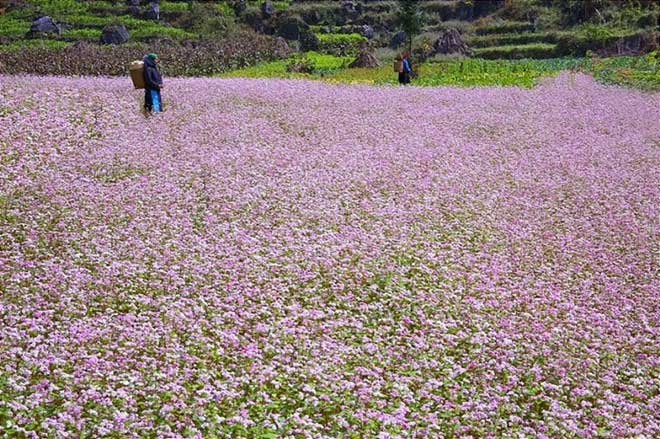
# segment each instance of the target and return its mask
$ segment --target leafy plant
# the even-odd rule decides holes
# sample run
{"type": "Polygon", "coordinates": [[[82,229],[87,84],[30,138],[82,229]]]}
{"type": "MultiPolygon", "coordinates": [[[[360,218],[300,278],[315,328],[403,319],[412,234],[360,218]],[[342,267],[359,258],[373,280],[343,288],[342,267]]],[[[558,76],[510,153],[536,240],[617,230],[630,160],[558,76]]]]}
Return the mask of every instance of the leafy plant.
{"type": "Polygon", "coordinates": [[[328,34],[320,33],[316,35],[319,41],[319,49],[324,52],[338,56],[343,56],[356,53],[360,45],[367,41],[366,37],[357,33],[343,34],[328,34]]]}
{"type": "Polygon", "coordinates": [[[412,53],[412,47],[413,37],[421,32],[424,21],[424,17],[420,8],[421,3],[420,0],[399,0],[399,6],[398,17],[402,30],[405,31],[408,39],[408,51],[412,53]]]}

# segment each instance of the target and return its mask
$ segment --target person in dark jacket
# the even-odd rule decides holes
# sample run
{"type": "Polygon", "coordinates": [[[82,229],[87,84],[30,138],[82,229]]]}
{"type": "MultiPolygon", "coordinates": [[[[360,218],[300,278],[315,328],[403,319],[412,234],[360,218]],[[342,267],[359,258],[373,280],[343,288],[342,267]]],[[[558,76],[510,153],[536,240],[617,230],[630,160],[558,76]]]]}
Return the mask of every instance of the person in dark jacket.
{"type": "Polygon", "coordinates": [[[399,73],[398,79],[400,84],[409,84],[412,70],[409,58],[408,52],[404,52],[401,56],[402,63],[401,65],[402,67],[399,73]]]}
{"type": "Polygon", "coordinates": [[[156,53],[150,53],[145,56],[143,61],[144,63],[143,75],[145,84],[145,102],[144,106],[146,111],[150,113],[158,113],[162,111],[162,101],[160,92],[163,86],[162,77],[157,67],[158,57],[156,53]]]}

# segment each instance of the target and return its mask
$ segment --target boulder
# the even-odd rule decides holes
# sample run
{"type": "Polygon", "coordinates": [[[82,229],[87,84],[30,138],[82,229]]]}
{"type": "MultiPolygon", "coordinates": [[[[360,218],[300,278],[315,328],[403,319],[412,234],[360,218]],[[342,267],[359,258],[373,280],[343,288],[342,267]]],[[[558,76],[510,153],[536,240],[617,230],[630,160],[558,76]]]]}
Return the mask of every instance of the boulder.
{"type": "Polygon", "coordinates": [[[160,8],[158,3],[151,1],[147,6],[144,12],[144,17],[149,20],[154,20],[158,21],[160,18],[160,8]]]}
{"type": "Polygon", "coordinates": [[[266,33],[266,25],[265,25],[262,13],[255,11],[250,10],[246,11],[243,17],[244,22],[254,29],[256,31],[262,33],[266,33]]]}
{"type": "Polygon", "coordinates": [[[127,16],[128,15],[130,15],[137,18],[141,16],[141,11],[139,6],[131,5],[129,5],[126,9],[127,16]]]}
{"type": "Polygon", "coordinates": [[[361,29],[360,33],[365,37],[369,39],[372,39],[375,35],[373,28],[369,25],[366,24],[361,27],[361,29]]]}
{"type": "Polygon", "coordinates": [[[239,0],[233,3],[233,8],[236,15],[240,15],[244,13],[247,9],[247,5],[245,1],[246,0],[239,0]]]}
{"type": "Polygon", "coordinates": [[[471,51],[467,44],[464,42],[460,33],[456,28],[450,28],[452,29],[443,30],[434,44],[433,49],[434,54],[453,54],[470,55],[471,51]]]}
{"type": "Polygon", "coordinates": [[[472,21],[474,18],[474,8],[475,8],[473,0],[460,0],[458,6],[458,19],[464,21],[472,21]]]}
{"type": "Polygon", "coordinates": [[[322,19],[321,14],[318,10],[314,9],[310,9],[312,10],[307,10],[302,12],[301,15],[302,19],[308,24],[313,25],[318,24],[321,20],[322,19]]]}
{"type": "Polygon", "coordinates": [[[356,58],[353,62],[349,64],[348,68],[353,68],[357,67],[364,68],[375,68],[381,66],[380,62],[372,53],[365,49],[361,49],[356,58]]]}
{"type": "Polygon", "coordinates": [[[276,30],[276,34],[288,40],[299,40],[301,33],[305,30],[309,30],[309,26],[299,18],[295,17],[284,17],[278,24],[276,30]]]}
{"type": "Polygon", "coordinates": [[[285,39],[281,37],[277,37],[275,41],[275,52],[279,57],[283,58],[287,56],[288,56],[291,51],[290,47],[285,39]]]}
{"type": "Polygon", "coordinates": [[[617,40],[612,47],[607,48],[603,51],[605,54],[628,55],[638,55],[650,52],[658,48],[657,36],[656,33],[650,32],[645,32],[623,37],[617,40]]]}
{"type": "Polygon", "coordinates": [[[32,35],[42,33],[61,33],[61,26],[54,21],[50,16],[42,16],[32,22],[28,35],[32,35]]]}
{"type": "Polygon", "coordinates": [[[406,41],[407,35],[405,31],[399,31],[394,35],[390,41],[389,46],[390,48],[395,49],[399,47],[406,41]]]}
{"type": "Polygon", "coordinates": [[[319,48],[319,40],[317,36],[312,32],[308,29],[303,29],[300,33],[299,38],[300,46],[300,50],[305,51],[317,51],[319,48]]]}
{"type": "Polygon", "coordinates": [[[130,6],[139,7],[140,5],[140,0],[127,0],[126,4],[130,7],[130,6]]]}
{"type": "Polygon", "coordinates": [[[271,1],[267,1],[261,4],[261,12],[264,19],[268,19],[272,17],[275,11],[274,5],[271,1]]]}
{"type": "Polygon", "coordinates": [[[341,15],[353,19],[357,18],[361,12],[362,8],[361,4],[357,3],[356,1],[345,0],[341,2],[340,10],[341,8],[341,15]]]}
{"type": "Polygon", "coordinates": [[[129,34],[125,26],[121,25],[109,25],[104,28],[101,35],[100,40],[100,44],[122,44],[127,42],[129,38],[129,34]]]}

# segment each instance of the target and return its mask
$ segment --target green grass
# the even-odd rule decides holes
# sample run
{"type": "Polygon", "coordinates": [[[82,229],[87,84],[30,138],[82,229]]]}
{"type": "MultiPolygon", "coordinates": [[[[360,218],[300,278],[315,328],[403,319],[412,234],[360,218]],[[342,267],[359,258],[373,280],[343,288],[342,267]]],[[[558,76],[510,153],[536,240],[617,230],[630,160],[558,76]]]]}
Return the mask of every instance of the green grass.
{"type": "Polygon", "coordinates": [[[140,39],[152,37],[166,37],[176,39],[196,38],[196,35],[185,31],[179,28],[161,26],[151,23],[147,26],[135,27],[129,30],[130,36],[133,39],[140,39]]]}
{"type": "MultiPolygon", "coordinates": [[[[617,57],[600,59],[580,58],[527,59],[521,60],[490,60],[474,58],[454,59],[424,63],[418,67],[419,76],[412,80],[412,85],[423,86],[441,86],[445,85],[466,87],[489,86],[509,86],[532,87],[543,77],[553,76],[565,70],[579,71],[593,75],[600,82],[614,84],[646,90],[660,90],[660,64],[654,52],[645,56],[637,57],[617,57]]],[[[305,55],[315,67],[313,73],[307,74],[286,72],[288,63],[301,59],[299,55],[288,60],[281,60],[223,73],[221,77],[278,78],[304,78],[336,83],[397,84],[397,76],[389,64],[374,69],[362,68],[346,68],[352,57],[338,57],[310,52],[305,55]]]]}
{"type": "Polygon", "coordinates": [[[602,59],[594,58],[589,60],[588,71],[600,82],[619,85],[652,91],[660,90],[660,65],[657,52],[652,52],[644,56],[627,56],[607,58],[602,59]]]}
{"type": "Polygon", "coordinates": [[[351,61],[352,57],[341,57],[313,52],[308,52],[301,56],[294,56],[287,60],[279,60],[266,63],[262,63],[249,67],[227,72],[220,75],[222,77],[274,78],[301,78],[316,79],[333,74],[344,67],[347,63],[351,61]],[[287,66],[293,62],[299,62],[303,57],[314,66],[314,73],[310,74],[287,72],[287,66]]]}
{"type": "MultiPolygon", "coordinates": [[[[465,58],[461,59],[426,63],[419,66],[419,77],[412,80],[412,85],[427,86],[452,85],[457,86],[513,86],[532,87],[540,78],[553,75],[563,70],[581,68],[582,61],[574,59],[528,60],[489,60],[465,58]]],[[[342,83],[397,84],[398,78],[389,64],[374,69],[362,68],[345,68],[353,57],[338,57],[310,52],[306,56],[315,66],[313,73],[306,74],[286,72],[286,68],[289,63],[298,60],[299,56],[291,59],[259,64],[248,68],[227,72],[219,76],[225,77],[276,78],[303,78],[342,83]]]]}
{"type": "Polygon", "coordinates": [[[542,32],[540,33],[530,33],[494,34],[466,38],[466,43],[473,48],[479,48],[506,45],[516,45],[538,43],[556,43],[557,39],[557,33],[553,32],[542,32]]]}
{"type": "Polygon", "coordinates": [[[85,28],[83,29],[78,29],[64,30],[62,33],[62,37],[72,39],[98,40],[100,37],[102,32],[98,29],[85,28]]]}
{"type": "Polygon", "coordinates": [[[532,32],[534,29],[534,25],[528,22],[510,21],[505,21],[503,22],[490,24],[486,26],[480,28],[476,30],[478,35],[495,34],[511,33],[532,32]]]}
{"type": "Polygon", "coordinates": [[[89,10],[89,4],[86,2],[82,2],[74,0],[30,0],[30,6],[38,10],[40,13],[51,16],[57,20],[65,16],[72,14],[83,14],[89,10]]]}
{"type": "Polygon", "coordinates": [[[49,39],[26,39],[12,42],[7,45],[0,45],[0,50],[20,50],[26,48],[35,47],[39,48],[40,47],[52,49],[61,49],[66,47],[70,44],[65,41],[49,39]]]}
{"type": "Polygon", "coordinates": [[[0,35],[8,37],[16,37],[26,35],[24,34],[30,30],[30,22],[23,20],[18,19],[10,18],[6,16],[0,16],[0,35]]]}
{"type": "Polygon", "coordinates": [[[356,33],[345,34],[335,33],[326,34],[320,33],[315,35],[319,38],[319,50],[328,53],[339,56],[343,55],[356,53],[361,43],[367,40],[366,37],[356,33]]]}
{"type": "Polygon", "coordinates": [[[189,10],[189,5],[187,2],[183,2],[162,1],[160,4],[160,12],[185,12],[189,10]]]}
{"type": "Polygon", "coordinates": [[[366,41],[368,39],[362,35],[356,33],[344,34],[325,34],[321,33],[316,35],[321,43],[333,44],[352,43],[358,43],[362,41],[366,41]]]}
{"type": "Polygon", "coordinates": [[[531,44],[519,45],[508,45],[478,48],[473,49],[473,56],[478,58],[493,59],[523,59],[528,58],[541,59],[552,58],[556,56],[557,44],[536,43],[531,44]]]}

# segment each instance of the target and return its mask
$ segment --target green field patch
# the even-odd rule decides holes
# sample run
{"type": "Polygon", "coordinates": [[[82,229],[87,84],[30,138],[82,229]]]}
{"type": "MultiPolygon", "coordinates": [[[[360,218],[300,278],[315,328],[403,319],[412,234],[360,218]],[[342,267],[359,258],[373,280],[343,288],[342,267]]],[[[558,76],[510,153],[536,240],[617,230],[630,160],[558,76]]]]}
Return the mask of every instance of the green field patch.
{"type": "Polygon", "coordinates": [[[509,45],[490,47],[479,48],[473,49],[473,56],[480,58],[491,59],[523,59],[528,58],[539,59],[554,58],[557,54],[557,44],[534,43],[533,44],[517,45],[509,45]]]}

